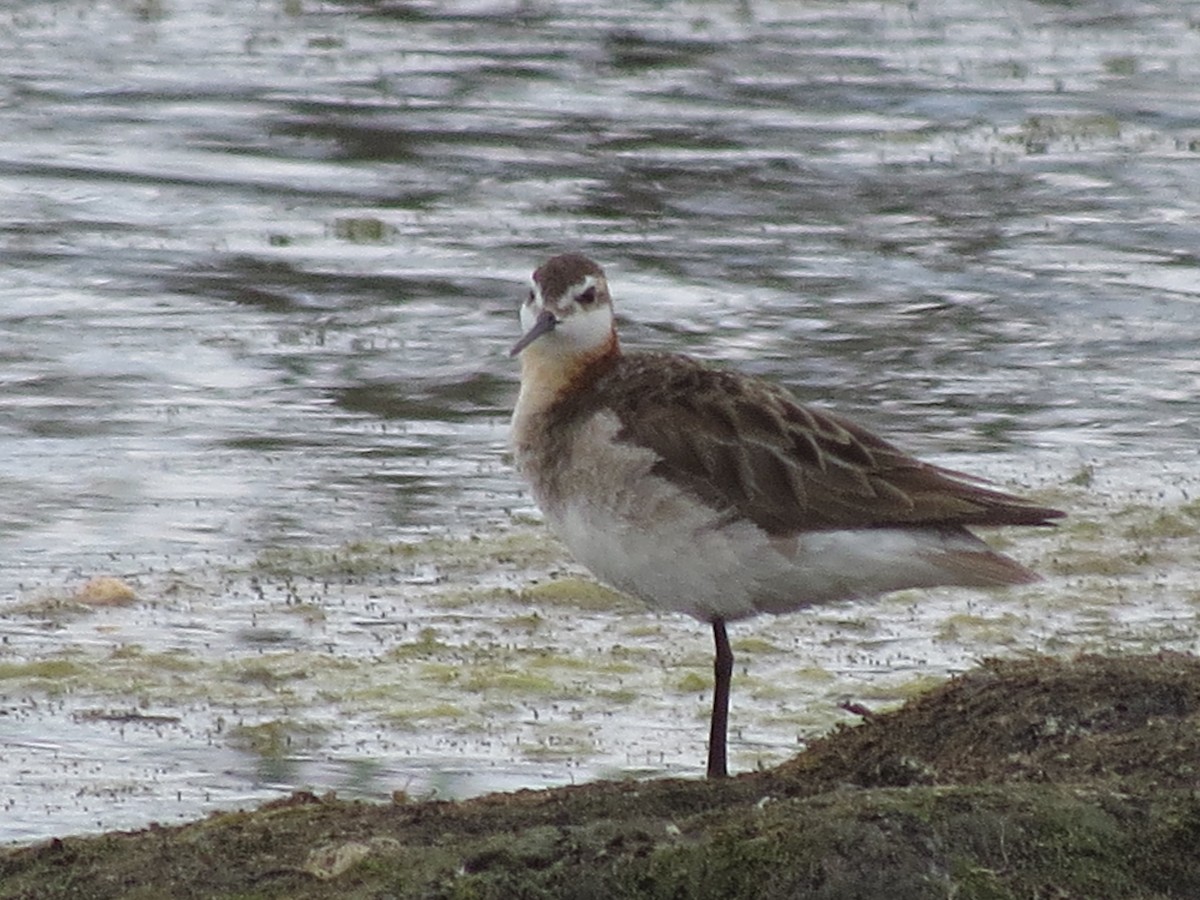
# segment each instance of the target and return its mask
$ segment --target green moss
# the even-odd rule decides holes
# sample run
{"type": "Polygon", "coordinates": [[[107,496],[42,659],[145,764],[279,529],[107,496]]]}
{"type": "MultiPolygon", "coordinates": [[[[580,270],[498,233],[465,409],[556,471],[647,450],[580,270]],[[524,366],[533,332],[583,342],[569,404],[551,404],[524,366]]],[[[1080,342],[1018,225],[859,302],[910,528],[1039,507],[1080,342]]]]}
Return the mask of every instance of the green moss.
{"type": "Polygon", "coordinates": [[[1150,517],[1127,528],[1126,536],[1134,540],[1175,539],[1193,537],[1200,531],[1200,523],[1194,515],[1181,515],[1171,511],[1160,511],[1150,517]]]}
{"type": "Polygon", "coordinates": [[[779,900],[783,898],[942,897],[975,898],[1146,896],[1136,860],[1141,855],[1123,809],[1114,814],[1067,792],[1026,787],[1015,791],[981,790],[904,789],[771,802],[754,812],[744,810],[706,824],[703,830],[653,831],[619,826],[533,827],[509,838],[492,837],[480,842],[466,858],[460,874],[441,896],[483,898],[507,897],[718,898],[722,900],[779,900]]]}
{"type": "Polygon", "coordinates": [[[304,602],[291,604],[285,607],[285,611],[290,614],[302,618],[307,624],[314,624],[326,621],[327,617],[326,611],[320,606],[314,603],[304,602]]]}
{"type": "Polygon", "coordinates": [[[428,600],[430,605],[440,610],[449,611],[464,610],[480,607],[486,604],[493,604],[511,602],[518,597],[516,590],[505,588],[465,588],[467,589],[442,590],[428,600]]]}
{"type": "Polygon", "coordinates": [[[423,662],[418,669],[418,678],[439,685],[445,685],[457,682],[463,673],[461,666],[454,664],[435,662],[423,662]]]}
{"type": "Polygon", "coordinates": [[[773,680],[766,680],[755,677],[742,676],[738,681],[739,689],[739,696],[746,695],[757,701],[774,701],[782,704],[794,696],[794,689],[773,680]]]}
{"type": "Polygon", "coordinates": [[[117,660],[143,658],[145,650],[142,645],[134,643],[121,644],[110,653],[110,659],[117,660]]]}
{"type": "Polygon", "coordinates": [[[264,549],[249,571],[276,577],[322,579],[388,574],[419,562],[432,563],[445,572],[470,573],[505,565],[526,568],[545,567],[568,558],[566,552],[544,529],[516,528],[510,531],[460,538],[439,536],[410,542],[356,541],[334,548],[313,548],[293,545],[264,549]]]}
{"type": "Polygon", "coordinates": [[[801,666],[795,669],[796,676],[805,682],[814,683],[830,683],[836,680],[837,676],[832,672],[825,668],[817,665],[801,666]]]}
{"type": "Polygon", "coordinates": [[[228,737],[230,745],[237,749],[263,757],[275,758],[295,753],[318,744],[326,729],[311,723],[304,723],[291,720],[272,720],[252,725],[237,725],[230,729],[228,737]]]}
{"type": "Polygon", "coordinates": [[[694,672],[688,672],[676,680],[672,685],[673,689],[681,693],[693,693],[707,691],[711,686],[711,680],[700,675],[694,672]]]}
{"type": "Polygon", "coordinates": [[[953,790],[923,788],[871,792],[859,797],[834,795],[768,804],[757,818],[740,817],[702,838],[675,845],[659,844],[651,854],[625,867],[613,896],[635,896],[634,885],[644,885],[646,897],[743,898],[758,900],[797,897],[932,897],[1129,896],[1139,888],[1128,863],[1136,838],[1097,806],[1060,791],[953,790]]]}
{"type": "Polygon", "coordinates": [[[1058,534],[1066,536],[1073,541],[1103,538],[1111,526],[1107,523],[1103,523],[1097,520],[1080,517],[1070,517],[1061,524],[1056,526],[1058,534]]]}
{"type": "Polygon", "coordinates": [[[583,658],[550,652],[544,649],[524,661],[525,665],[539,669],[560,669],[569,672],[575,672],[611,674],[632,674],[640,671],[640,668],[622,659],[598,655],[593,658],[583,658]]]}
{"type": "MultiPolygon", "coordinates": [[[[473,898],[772,900],[797,897],[992,900],[1102,897],[1106,900],[1189,900],[1200,895],[1200,805],[1193,772],[1200,742],[1200,662],[1186,655],[1157,653],[1149,656],[991,661],[892,712],[824,737],[783,767],[715,782],[687,779],[606,782],[452,802],[364,804],[301,793],[248,813],[219,814],[186,826],[60,840],[0,851],[0,898],[103,900],[116,897],[243,898],[473,898]]],[[[322,737],[285,718],[233,730],[242,748],[261,756],[264,778],[285,771],[299,743],[322,737]]],[[[595,754],[589,726],[546,726],[537,739],[519,747],[527,757],[565,759],[595,754]]],[[[380,774],[371,760],[361,760],[354,781],[370,782],[380,774]]]]}
{"type": "Polygon", "coordinates": [[[586,758],[594,755],[596,751],[595,743],[586,732],[557,732],[540,735],[537,744],[522,743],[520,747],[523,756],[530,759],[560,760],[565,759],[586,758]]]}
{"type": "Polygon", "coordinates": [[[95,613],[95,608],[77,602],[74,598],[52,595],[38,597],[13,604],[5,607],[5,614],[47,620],[52,623],[58,623],[95,613]]]}
{"type": "Polygon", "coordinates": [[[244,664],[239,667],[236,678],[240,683],[256,685],[272,689],[280,687],[287,679],[265,666],[250,664],[244,664]]]}
{"type": "Polygon", "coordinates": [[[1030,152],[1043,152],[1053,142],[1068,140],[1076,144],[1087,141],[1110,141],[1121,137],[1121,121],[1110,114],[1080,114],[1076,115],[1037,115],[1027,118],[1017,133],[1006,138],[1010,142],[1022,144],[1030,152]]]}
{"type": "Polygon", "coordinates": [[[629,599],[593,581],[575,577],[564,577],[532,584],[519,592],[519,598],[522,603],[530,605],[566,605],[588,611],[618,611],[635,608],[629,599]]]}
{"type": "Polygon", "coordinates": [[[757,637],[747,637],[733,640],[731,644],[735,657],[741,654],[778,654],[791,652],[790,648],[780,646],[766,639],[757,637]]]}
{"type": "Polygon", "coordinates": [[[385,713],[382,717],[385,722],[393,726],[404,728],[414,727],[419,723],[442,719],[453,720],[459,720],[465,718],[467,714],[463,707],[449,703],[440,703],[435,705],[394,708],[385,713]]]}
{"type": "Polygon", "coordinates": [[[497,625],[504,630],[513,630],[534,633],[540,630],[545,624],[545,619],[535,611],[525,615],[518,615],[501,618],[497,621],[497,625]]]}
{"type": "MultiPolygon", "coordinates": [[[[637,669],[647,666],[657,666],[662,664],[662,651],[657,647],[651,646],[643,641],[638,645],[617,645],[611,648],[610,657],[614,660],[620,660],[637,669]]],[[[655,629],[652,634],[662,634],[662,629],[655,629]]]]}
{"type": "MultiPolygon", "coordinates": [[[[370,244],[387,243],[393,239],[396,233],[395,227],[374,216],[341,216],[333,219],[332,232],[337,239],[354,244],[370,244]]],[[[340,39],[329,36],[318,38],[310,38],[309,48],[332,49],[341,46],[340,39]]]]}
{"type": "Polygon", "coordinates": [[[1075,486],[1087,488],[1093,485],[1095,478],[1094,466],[1084,464],[1073,476],[1068,479],[1067,483],[1075,486]]]}
{"type": "Polygon", "coordinates": [[[1115,553],[1110,550],[1095,550],[1083,548],[1075,550],[1064,549],[1057,552],[1047,561],[1046,568],[1055,575],[1073,576],[1088,575],[1112,578],[1137,572],[1146,560],[1133,553],[1115,553]]]}
{"type": "Polygon", "coordinates": [[[338,549],[300,547],[268,548],[261,551],[252,567],[252,571],[261,572],[272,577],[301,578],[318,578],[363,575],[391,571],[396,567],[395,554],[387,545],[379,545],[371,553],[360,545],[348,545],[338,549]]]}
{"type": "Polygon", "coordinates": [[[623,688],[606,689],[602,687],[598,687],[595,692],[595,696],[615,706],[628,705],[632,704],[638,701],[642,696],[640,692],[634,690],[623,688]]]}
{"type": "Polygon", "coordinates": [[[889,698],[898,698],[905,701],[917,698],[944,683],[944,679],[940,676],[919,674],[892,685],[888,694],[889,698]]]}
{"type": "Polygon", "coordinates": [[[438,631],[434,628],[428,627],[421,630],[417,640],[399,644],[388,651],[387,658],[391,660],[402,660],[426,658],[450,651],[452,648],[438,639],[438,631]]]}
{"type": "Polygon", "coordinates": [[[178,673],[196,672],[204,665],[190,653],[182,650],[148,653],[140,644],[124,644],[112,650],[109,659],[121,665],[127,671],[142,672],[151,677],[155,671],[178,673]]]}
{"type": "Polygon", "coordinates": [[[1109,74],[1123,76],[1131,76],[1137,74],[1139,67],[1137,56],[1123,54],[1119,55],[1104,57],[1103,64],[1105,71],[1109,74]]]}
{"type": "Polygon", "coordinates": [[[656,638],[664,635],[665,630],[663,626],[656,622],[647,622],[640,624],[635,624],[627,625],[624,629],[624,634],[633,639],[656,638]]]}
{"type": "Polygon", "coordinates": [[[1015,643],[1028,631],[1029,623],[1025,618],[1011,613],[1005,613],[998,615],[984,616],[965,613],[958,613],[948,617],[940,624],[936,633],[936,639],[942,641],[969,642],[1003,646],[1015,643]]]}
{"type": "Polygon", "coordinates": [[[520,670],[482,666],[474,666],[469,669],[461,683],[464,689],[473,692],[493,692],[547,696],[562,695],[565,688],[553,677],[520,670]]]}
{"type": "Polygon", "coordinates": [[[27,680],[43,682],[43,687],[52,687],[57,683],[83,676],[86,671],[82,665],[70,659],[58,658],[15,662],[0,662],[0,680],[27,680]]]}
{"type": "Polygon", "coordinates": [[[874,617],[867,615],[863,615],[852,618],[840,618],[836,620],[836,626],[839,630],[844,631],[854,632],[860,635],[872,633],[878,630],[878,620],[874,617]]]}

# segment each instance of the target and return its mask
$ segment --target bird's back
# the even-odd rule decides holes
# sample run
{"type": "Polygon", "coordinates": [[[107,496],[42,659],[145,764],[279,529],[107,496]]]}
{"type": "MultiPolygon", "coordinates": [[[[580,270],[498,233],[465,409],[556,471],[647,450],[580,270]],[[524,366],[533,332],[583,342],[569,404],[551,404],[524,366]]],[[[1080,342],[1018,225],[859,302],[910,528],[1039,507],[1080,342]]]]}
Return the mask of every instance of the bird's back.
{"type": "Polygon", "coordinates": [[[799,405],[785,390],[758,378],[718,369],[680,355],[633,353],[608,357],[537,414],[526,416],[513,437],[518,459],[551,523],[581,560],[605,580],[657,606],[682,610],[702,618],[731,618],[763,611],[781,612],[829,600],[939,584],[994,585],[1034,580],[1034,573],[985,546],[965,526],[1047,524],[1062,513],[986,487],[962,474],[924,463],[850,421],[799,405]]]}
{"type": "Polygon", "coordinates": [[[598,376],[577,405],[576,416],[606,410],[620,421],[617,442],[647,448],[659,456],[651,474],[669,480],[706,503],[748,520],[774,536],[802,531],[890,526],[1001,525],[1043,525],[1062,513],[987,487],[966,475],[923,462],[847,419],[798,404],[786,390],[758,378],[711,367],[685,356],[631,352],[598,376]]]}

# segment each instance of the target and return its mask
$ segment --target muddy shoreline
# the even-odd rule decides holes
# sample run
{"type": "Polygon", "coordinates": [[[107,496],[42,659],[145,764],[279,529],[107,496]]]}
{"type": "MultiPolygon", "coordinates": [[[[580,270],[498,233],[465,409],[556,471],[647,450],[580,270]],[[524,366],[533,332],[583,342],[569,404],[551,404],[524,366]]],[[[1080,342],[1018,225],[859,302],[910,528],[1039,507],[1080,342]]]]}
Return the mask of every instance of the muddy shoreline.
{"type": "Polygon", "coordinates": [[[561,789],[496,794],[468,801],[372,804],[304,793],[248,811],[216,814],[188,825],[54,839],[0,853],[0,898],[233,897],[870,897],[1065,897],[1178,898],[1200,895],[1200,800],[1196,793],[1200,752],[1200,661],[1188,654],[992,660],[893,711],[837,730],[788,763],[718,783],[673,779],[601,782],[561,789]]]}

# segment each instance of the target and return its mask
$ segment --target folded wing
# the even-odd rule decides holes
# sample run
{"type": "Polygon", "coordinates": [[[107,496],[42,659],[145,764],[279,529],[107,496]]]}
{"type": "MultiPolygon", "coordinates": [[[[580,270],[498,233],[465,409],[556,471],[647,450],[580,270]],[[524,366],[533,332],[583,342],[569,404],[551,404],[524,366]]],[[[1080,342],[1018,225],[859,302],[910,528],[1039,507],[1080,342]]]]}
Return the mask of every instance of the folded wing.
{"type": "Polygon", "coordinates": [[[902,526],[952,527],[956,526],[1047,525],[1063,513],[987,487],[970,476],[923,462],[861,427],[835,415],[801,406],[784,390],[762,380],[705,367],[684,357],[629,353],[605,378],[599,395],[614,399],[610,407],[622,423],[619,438],[651,448],[659,457],[653,471],[733,518],[747,518],[773,536],[807,531],[902,526]]]}

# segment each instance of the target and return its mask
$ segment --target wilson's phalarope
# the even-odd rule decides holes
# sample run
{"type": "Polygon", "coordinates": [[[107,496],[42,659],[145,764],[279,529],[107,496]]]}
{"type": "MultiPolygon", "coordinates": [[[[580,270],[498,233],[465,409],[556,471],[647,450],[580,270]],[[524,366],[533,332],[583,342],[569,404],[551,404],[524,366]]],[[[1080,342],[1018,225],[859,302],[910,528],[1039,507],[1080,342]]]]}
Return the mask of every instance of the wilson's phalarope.
{"type": "Polygon", "coordinates": [[[784,389],[757,378],[713,368],[682,355],[620,352],[605,272],[584,255],[566,254],[550,259],[534,272],[530,294],[519,311],[524,333],[511,352],[521,357],[521,386],[511,431],[515,460],[552,528],[596,577],[658,609],[683,612],[712,625],[716,647],[714,698],[707,768],[709,778],[725,777],[729,688],[733,661],[725,623],[760,613],[786,613],[819,604],[916,587],[1009,585],[1037,581],[1038,575],[986,546],[966,526],[1046,525],[1063,513],[981,485],[967,475],[924,463],[846,419],[800,405],[784,389]]]}

